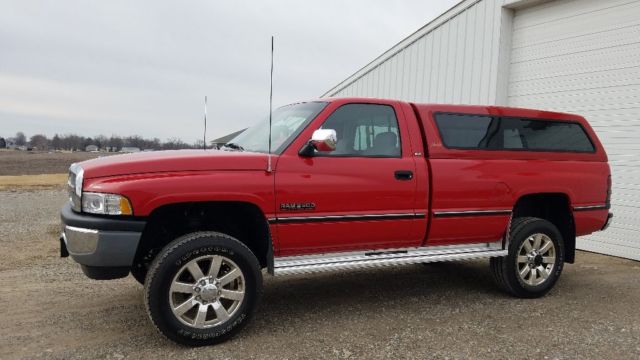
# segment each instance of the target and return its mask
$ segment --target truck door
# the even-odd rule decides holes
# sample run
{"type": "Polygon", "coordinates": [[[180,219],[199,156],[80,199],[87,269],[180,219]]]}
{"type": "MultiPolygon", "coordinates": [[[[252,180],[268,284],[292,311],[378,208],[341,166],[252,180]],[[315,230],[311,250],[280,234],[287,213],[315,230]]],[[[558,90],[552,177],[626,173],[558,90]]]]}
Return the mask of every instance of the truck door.
{"type": "Polygon", "coordinates": [[[386,104],[374,103],[350,103],[339,105],[332,103],[301,135],[278,159],[275,178],[278,243],[281,256],[310,253],[420,246],[424,236],[416,225],[416,219],[425,217],[425,213],[415,213],[416,184],[415,163],[406,125],[400,108],[395,102],[386,104]],[[313,129],[335,129],[338,139],[335,151],[325,152],[314,150],[311,156],[298,155],[300,148],[310,137],[313,129]]]}

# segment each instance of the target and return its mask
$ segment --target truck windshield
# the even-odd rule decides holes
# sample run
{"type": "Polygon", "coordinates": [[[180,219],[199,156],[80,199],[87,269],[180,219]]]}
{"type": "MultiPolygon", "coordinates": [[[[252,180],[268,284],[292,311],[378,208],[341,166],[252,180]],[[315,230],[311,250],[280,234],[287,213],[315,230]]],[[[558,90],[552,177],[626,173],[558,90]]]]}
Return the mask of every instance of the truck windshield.
{"type": "MultiPolygon", "coordinates": [[[[276,154],[280,154],[325,107],[327,102],[313,102],[299,103],[281,107],[275,110],[272,115],[272,129],[271,133],[272,147],[272,153],[276,154]]],[[[268,153],[269,118],[266,119],[249,128],[228,142],[223,149],[227,150],[246,151],[268,153]]]]}

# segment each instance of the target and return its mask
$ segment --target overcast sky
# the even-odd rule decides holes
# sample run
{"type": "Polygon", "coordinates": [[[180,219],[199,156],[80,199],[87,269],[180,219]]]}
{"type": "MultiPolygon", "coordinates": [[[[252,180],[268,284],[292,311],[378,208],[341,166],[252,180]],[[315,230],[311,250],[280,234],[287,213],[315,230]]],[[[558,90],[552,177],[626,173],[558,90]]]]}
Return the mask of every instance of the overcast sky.
{"type": "Polygon", "coordinates": [[[319,96],[404,38],[457,3],[459,0],[391,0],[251,1],[190,0],[186,1],[64,1],[0,0],[0,136],[12,136],[19,130],[30,136],[34,134],[74,133],[86,136],[100,134],[139,135],[164,139],[177,136],[190,143],[202,137],[203,96],[209,96],[208,140],[248,126],[268,115],[270,35],[275,35],[274,107],[319,96]]]}

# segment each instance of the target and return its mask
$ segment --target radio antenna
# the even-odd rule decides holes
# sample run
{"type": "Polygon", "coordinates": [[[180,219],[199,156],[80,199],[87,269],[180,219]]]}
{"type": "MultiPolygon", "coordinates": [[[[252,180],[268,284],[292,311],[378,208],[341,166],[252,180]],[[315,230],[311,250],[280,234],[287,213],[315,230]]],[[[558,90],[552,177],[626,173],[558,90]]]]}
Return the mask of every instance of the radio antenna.
{"type": "Polygon", "coordinates": [[[270,81],[270,85],[269,108],[269,128],[268,151],[268,163],[267,172],[272,172],[271,146],[272,148],[272,109],[273,87],[273,65],[274,43],[274,38],[275,37],[271,36],[271,58],[270,81]]]}
{"type": "Polygon", "coordinates": [[[203,144],[203,150],[206,150],[206,140],[207,122],[207,97],[205,94],[204,101],[204,125],[203,144]]]}

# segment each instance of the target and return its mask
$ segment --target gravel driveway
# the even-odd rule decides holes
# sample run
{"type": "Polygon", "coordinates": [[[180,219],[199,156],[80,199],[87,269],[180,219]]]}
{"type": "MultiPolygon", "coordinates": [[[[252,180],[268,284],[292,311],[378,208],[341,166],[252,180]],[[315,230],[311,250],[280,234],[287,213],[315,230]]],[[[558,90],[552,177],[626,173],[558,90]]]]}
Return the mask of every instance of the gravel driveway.
{"type": "Polygon", "coordinates": [[[492,283],[487,261],[474,261],[276,278],[265,277],[265,295],[256,319],[238,337],[217,346],[193,349],[173,344],[155,332],[146,317],[142,302],[142,287],[131,278],[103,282],[88,280],[72,260],[58,258],[58,210],[66,197],[62,189],[0,193],[0,223],[2,260],[0,267],[0,358],[108,358],[170,358],[174,359],[229,358],[284,359],[311,358],[597,358],[640,358],[640,262],[580,252],[576,264],[567,266],[556,288],[543,299],[525,300],[512,298],[498,291],[492,283]]]}

